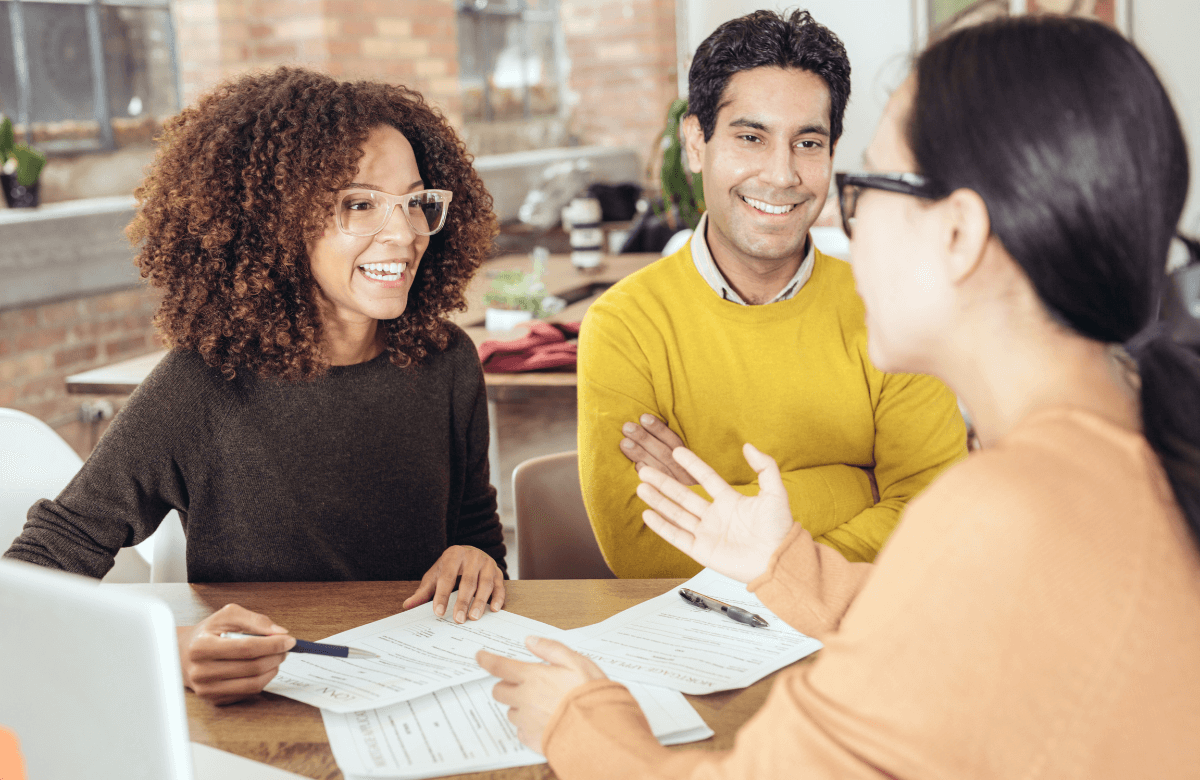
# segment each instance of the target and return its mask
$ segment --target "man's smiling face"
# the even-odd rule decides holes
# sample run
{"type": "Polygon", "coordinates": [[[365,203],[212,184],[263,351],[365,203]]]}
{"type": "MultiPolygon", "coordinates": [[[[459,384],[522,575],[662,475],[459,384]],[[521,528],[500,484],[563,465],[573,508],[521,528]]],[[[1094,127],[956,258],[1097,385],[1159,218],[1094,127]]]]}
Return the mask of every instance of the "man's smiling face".
{"type": "Polygon", "coordinates": [[[696,116],[686,117],[684,128],[689,164],[694,172],[702,172],[705,201],[709,223],[707,242],[718,264],[733,262],[752,267],[801,258],[807,235],[825,203],[832,173],[833,146],[830,140],[831,99],[824,79],[806,70],[761,67],[735,73],[726,84],[712,137],[706,142],[696,116]]]}

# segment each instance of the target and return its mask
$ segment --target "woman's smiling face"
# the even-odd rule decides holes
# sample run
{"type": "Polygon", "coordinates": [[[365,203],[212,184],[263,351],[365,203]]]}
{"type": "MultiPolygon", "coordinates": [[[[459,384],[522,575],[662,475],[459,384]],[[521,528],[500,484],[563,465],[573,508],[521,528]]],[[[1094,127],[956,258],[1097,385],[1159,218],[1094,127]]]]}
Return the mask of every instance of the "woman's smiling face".
{"type": "MultiPolygon", "coordinates": [[[[399,207],[393,209],[384,228],[373,236],[351,236],[340,231],[334,213],[328,215],[323,233],[308,249],[310,266],[321,295],[323,316],[327,321],[332,318],[348,323],[366,324],[373,321],[394,319],[404,313],[416,271],[430,239],[413,231],[399,207]]],[[[418,191],[425,188],[411,144],[398,130],[389,126],[379,126],[372,130],[364,144],[354,180],[347,188],[377,190],[395,195],[418,191]]]]}

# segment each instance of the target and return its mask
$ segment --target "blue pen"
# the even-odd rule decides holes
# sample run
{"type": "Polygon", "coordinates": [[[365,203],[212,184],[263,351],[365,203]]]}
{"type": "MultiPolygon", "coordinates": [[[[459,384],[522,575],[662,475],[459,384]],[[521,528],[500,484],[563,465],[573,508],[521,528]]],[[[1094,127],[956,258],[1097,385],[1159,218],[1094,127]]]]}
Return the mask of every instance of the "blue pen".
{"type": "MultiPolygon", "coordinates": [[[[311,642],[297,639],[295,646],[291,648],[289,652],[305,653],[347,658],[378,658],[379,656],[372,652],[344,646],[311,642]]],[[[236,632],[224,632],[219,635],[223,638],[240,639],[238,638],[256,638],[264,635],[258,635],[236,632]]]]}

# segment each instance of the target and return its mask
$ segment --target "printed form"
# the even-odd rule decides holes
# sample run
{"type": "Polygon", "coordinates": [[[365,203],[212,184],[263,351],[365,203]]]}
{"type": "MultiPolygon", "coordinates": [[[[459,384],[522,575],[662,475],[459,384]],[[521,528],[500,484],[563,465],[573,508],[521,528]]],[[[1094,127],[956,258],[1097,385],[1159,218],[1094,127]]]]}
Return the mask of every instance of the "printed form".
{"type": "MultiPolygon", "coordinates": [[[[499,678],[491,677],[451,687],[395,706],[345,714],[321,711],[335,760],[347,779],[365,778],[392,778],[408,780],[454,774],[486,771],[545,762],[545,757],[520,743],[514,726],[507,718],[507,707],[496,702],[490,693],[499,678]]],[[[699,741],[714,734],[680,693],[655,686],[632,684],[628,687],[643,710],[656,737],[665,745],[699,741]]]]}
{"type": "Polygon", "coordinates": [[[822,643],[791,628],[747,591],[744,584],[707,569],[680,586],[753,612],[768,622],[767,628],[750,627],[722,614],[691,605],[680,597],[678,588],[628,609],[600,623],[567,631],[569,646],[593,659],[611,679],[640,681],[698,695],[746,687],[765,676],[822,648],[822,643]]]}
{"type": "Polygon", "coordinates": [[[264,690],[286,696],[339,714],[388,706],[452,686],[489,676],[475,661],[475,654],[480,648],[519,660],[541,662],[525,648],[525,637],[535,635],[566,642],[566,631],[507,611],[487,612],[479,620],[458,624],[451,620],[458,593],[452,594],[444,619],[435,617],[430,603],[321,640],[371,651],[381,656],[376,659],[348,659],[290,652],[275,677],[264,690]]]}

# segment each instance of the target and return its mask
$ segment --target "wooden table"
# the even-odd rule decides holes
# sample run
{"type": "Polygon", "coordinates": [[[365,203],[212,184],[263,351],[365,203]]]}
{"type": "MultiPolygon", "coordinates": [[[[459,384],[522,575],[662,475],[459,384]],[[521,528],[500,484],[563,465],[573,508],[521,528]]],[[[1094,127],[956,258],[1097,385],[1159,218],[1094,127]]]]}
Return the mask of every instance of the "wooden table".
{"type": "MultiPolygon", "coordinates": [[[[301,638],[316,640],[399,612],[402,601],[415,591],[416,582],[171,584],[105,585],[161,598],[169,605],[179,626],[195,624],[227,603],[235,603],[269,616],[301,638]]],[[[191,739],[308,777],[330,780],[343,777],[335,764],[318,709],[268,692],[234,705],[216,707],[188,692],[186,697],[191,739]]],[[[683,580],[517,580],[507,583],[507,610],[566,629],[589,625],[678,586],[683,580]]],[[[763,703],[775,674],[745,689],[687,698],[716,733],[714,739],[670,749],[731,749],[736,731],[763,703]]],[[[544,764],[462,776],[473,778],[551,778],[556,775],[544,764]]]]}
{"type": "MultiPolygon", "coordinates": [[[[566,298],[570,302],[565,310],[549,318],[550,321],[573,322],[581,320],[586,309],[607,287],[659,258],[655,253],[605,255],[601,265],[594,269],[580,270],[571,265],[568,254],[551,255],[543,280],[548,294],[566,298]]],[[[467,310],[451,314],[449,319],[464,329],[477,345],[488,339],[508,340],[524,335],[524,328],[501,332],[487,331],[484,327],[486,305],[482,300],[497,273],[516,268],[531,272],[533,263],[527,255],[507,255],[486,262],[465,290],[467,310]]],[[[167,353],[160,351],[114,363],[66,377],[67,392],[78,394],[130,394],[167,353]]],[[[535,372],[516,374],[486,374],[485,379],[491,401],[507,400],[513,388],[567,387],[572,394],[576,385],[576,373],[570,372],[535,372]]]]}

